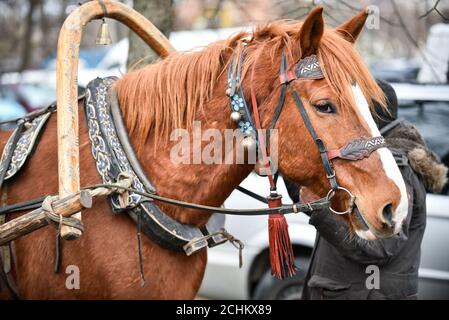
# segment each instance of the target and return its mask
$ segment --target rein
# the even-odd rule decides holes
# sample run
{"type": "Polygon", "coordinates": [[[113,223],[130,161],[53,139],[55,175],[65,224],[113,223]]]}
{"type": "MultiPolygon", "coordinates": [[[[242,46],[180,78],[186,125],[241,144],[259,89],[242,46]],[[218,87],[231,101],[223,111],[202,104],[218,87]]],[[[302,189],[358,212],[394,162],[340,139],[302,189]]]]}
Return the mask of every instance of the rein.
{"type": "MultiPolygon", "coordinates": [[[[289,205],[282,205],[278,207],[254,209],[229,209],[221,207],[208,206],[195,203],[178,200],[151,193],[141,191],[134,188],[129,188],[116,184],[94,184],[80,189],[83,190],[89,190],[101,187],[111,189],[119,189],[137,194],[143,197],[138,201],[133,203],[133,206],[137,206],[144,202],[153,201],[158,201],[172,205],[212,213],[218,213],[230,215],[255,216],[273,214],[275,213],[283,215],[300,212],[305,214],[312,213],[313,211],[322,209],[328,207],[328,202],[326,198],[322,198],[313,202],[305,203],[296,203],[289,205]]],[[[20,203],[5,206],[0,209],[0,215],[8,213],[37,208],[41,206],[45,199],[41,197],[35,199],[20,203]]]]}

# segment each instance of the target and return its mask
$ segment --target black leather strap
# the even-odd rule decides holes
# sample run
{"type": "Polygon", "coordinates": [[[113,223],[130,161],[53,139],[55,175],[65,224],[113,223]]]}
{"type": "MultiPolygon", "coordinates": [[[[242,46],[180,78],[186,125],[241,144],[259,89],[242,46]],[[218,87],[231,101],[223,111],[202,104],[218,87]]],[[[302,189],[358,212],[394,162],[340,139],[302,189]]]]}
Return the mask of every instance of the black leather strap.
{"type": "Polygon", "coordinates": [[[287,84],[285,83],[281,85],[281,91],[279,100],[273,117],[270,124],[268,134],[270,134],[270,132],[275,126],[278,120],[283,109],[284,103],[285,105],[285,100],[287,88],[287,84]]]}
{"type": "Polygon", "coordinates": [[[112,187],[122,189],[142,196],[143,199],[139,201],[138,205],[150,201],[154,201],[154,200],[173,205],[212,213],[218,213],[230,215],[240,215],[251,216],[273,214],[286,214],[303,212],[301,213],[309,213],[315,210],[319,210],[324,208],[329,207],[329,200],[325,197],[309,203],[297,203],[290,205],[284,205],[277,207],[258,209],[231,209],[220,207],[216,207],[198,204],[169,198],[155,194],[141,191],[132,188],[128,188],[113,184],[97,184],[85,188],[82,190],[87,190],[100,187],[112,187]]]}
{"type": "Polygon", "coordinates": [[[282,107],[285,101],[286,88],[290,87],[291,94],[294,98],[296,106],[300,113],[306,127],[309,133],[317,147],[320,153],[321,160],[325,170],[327,179],[329,180],[332,190],[336,191],[339,186],[336,180],[335,172],[329,159],[326,147],[323,141],[318,136],[316,133],[299,95],[293,87],[288,85],[293,81],[300,78],[321,79],[323,76],[317,60],[316,56],[310,57],[299,62],[296,67],[299,69],[303,68],[305,72],[301,72],[299,77],[296,73],[295,77],[289,77],[287,70],[286,54],[283,51],[281,58],[280,69],[281,91],[280,97],[270,128],[271,130],[274,126],[278,119],[282,110],[282,107]],[[310,68],[309,72],[307,68],[310,68]]]}
{"type": "MultiPolygon", "coordinates": [[[[5,160],[3,164],[0,168],[0,191],[2,187],[5,180],[6,175],[11,163],[12,157],[13,157],[16,146],[21,136],[21,134],[23,130],[25,121],[21,119],[21,120],[18,121],[18,125],[14,132],[13,131],[13,135],[11,138],[11,144],[8,150],[6,151],[8,152],[5,156],[5,160]]],[[[5,144],[5,149],[7,148],[5,144]]]]}
{"type": "Polygon", "coordinates": [[[235,189],[259,201],[263,203],[268,204],[268,200],[264,197],[249,190],[240,186],[239,186],[235,189]]]}
{"type": "MultiPolygon", "coordinates": [[[[279,118],[284,106],[288,82],[282,82],[281,85],[281,91],[277,106],[276,107],[274,115],[272,120],[270,124],[267,136],[267,142],[269,142],[269,136],[271,131],[275,126],[279,118]]],[[[281,55],[280,72],[281,77],[285,76],[286,64],[286,57],[284,53],[281,55]]]]}
{"type": "Polygon", "coordinates": [[[40,197],[34,199],[25,201],[18,203],[7,205],[0,207],[0,215],[5,214],[21,211],[37,209],[37,208],[41,207],[42,204],[46,197],[40,197]]]}
{"type": "Polygon", "coordinates": [[[338,188],[338,184],[336,180],[335,172],[331,163],[329,159],[326,147],[324,143],[317,135],[315,131],[305,108],[299,95],[293,87],[289,87],[294,98],[297,108],[301,115],[305,125],[310,135],[316,144],[320,154],[321,160],[323,164],[326,174],[331,186],[332,190],[336,191],[338,188]]]}
{"type": "MultiPolygon", "coordinates": [[[[6,174],[9,168],[17,143],[18,142],[24,127],[24,120],[19,120],[17,129],[15,130],[11,139],[11,145],[9,149],[9,153],[4,156],[6,156],[5,161],[1,170],[0,171],[0,192],[2,193],[3,184],[5,180],[6,174]]],[[[0,290],[1,292],[2,283],[6,286],[15,300],[21,299],[14,282],[10,274],[7,274],[7,271],[4,270],[4,262],[1,253],[0,256],[0,290]]],[[[4,249],[0,245],[0,250],[4,249]]],[[[5,221],[6,217],[2,216],[5,221]]],[[[10,247],[6,250],[11,250],[10,247]]],[[[0,222],[1,225],[4,222],[0,222]]],[[[9,246],[9,244],[5,245],[9,246]]]]}

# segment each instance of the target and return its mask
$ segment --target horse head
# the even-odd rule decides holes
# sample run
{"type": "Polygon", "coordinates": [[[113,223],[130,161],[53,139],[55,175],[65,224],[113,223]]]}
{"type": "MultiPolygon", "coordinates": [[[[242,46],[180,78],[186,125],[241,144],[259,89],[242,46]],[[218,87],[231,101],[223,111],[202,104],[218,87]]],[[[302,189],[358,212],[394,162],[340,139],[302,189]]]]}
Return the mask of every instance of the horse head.
{"type": "MultiPolygon", "coordinates": [[[[289,85],[298,95],[309,118],[312,129],[329,150],[338,150],[345,146],[352,147],[356,144],[376,143],[383,140],[370,111],[375,100],[385,107],[385,97],[354,48],[354,44],[365,23],[368,13],[364,10],[336,29],[325,28],[322,15],[322,8],[315,8],[302,24],[286,22],[256,32],[260,38],[269,36],[274,44],[276,38],[282,38],[281,45],[270,47],[270,41],[266,41],[254,47],[254,56],[258,55],[254,66],[254,79],[250,85],[254,86],[259,100],[262,117],[262,127],[267,128],[274,116],[282,85],[277,77],[269,77],[273,74],[279,75],[280,58],[284,51],[288,63],[287,71],[292,69],[298,61],[316,55],[323,77],[295,78],[289,85]],[[379,136],[379,140],[371,139],[379,136]]],[[[355,161],[339,158],[332,159],[332,166],[340,189],[330,192],[329,171],[325,171],[320,153],[305,120],[298,111],[298,103],[293,95],[286,93],[284,107],[275,126],[279,131],[275,139],[278,147],[278,169],[282,175],[304,187],[311,193],[322,197],[328,194],[333,195],[331,207],[336,211],[345,211],[350,204],[350,195],[355,196],[355,209],[345,216],[357,235],[366,239],[372,239],[388,237],[399,232],[408,209],[408,199],[405,184],[391,152],[383,145],[368,152],[355,161]]]]}

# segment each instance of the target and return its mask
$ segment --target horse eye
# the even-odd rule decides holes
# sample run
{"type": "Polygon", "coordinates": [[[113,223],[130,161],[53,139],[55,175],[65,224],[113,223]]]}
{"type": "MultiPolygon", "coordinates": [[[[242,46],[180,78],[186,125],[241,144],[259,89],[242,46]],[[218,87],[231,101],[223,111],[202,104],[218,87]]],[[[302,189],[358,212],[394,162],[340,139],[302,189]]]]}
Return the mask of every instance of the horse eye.
{"type": "Polygon", "coordinates": [[[335,107],[331,102],[327,101],[323,101],[314,105],[314,106],[319,112],[323,113],[327,113],[329,114],[337,112],[335,107]]]}

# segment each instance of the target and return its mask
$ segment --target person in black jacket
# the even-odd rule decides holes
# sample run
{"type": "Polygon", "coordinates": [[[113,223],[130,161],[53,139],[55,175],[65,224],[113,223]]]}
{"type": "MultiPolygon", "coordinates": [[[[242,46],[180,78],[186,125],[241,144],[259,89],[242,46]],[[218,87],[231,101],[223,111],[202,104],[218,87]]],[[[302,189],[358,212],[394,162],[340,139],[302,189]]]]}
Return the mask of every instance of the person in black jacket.
{"type": "MultiPolygon", "coordinates": [[[[328,210],[323,210],[312,213],[309,222],[317,229],[317,236],[304,287],[302,299],[416,299],[418,291],[418,271],[420,260],[420,248],[426,224],[426,189],[437,193],[446,183],[447,169],[433,152],[429,150],[419,132],[410,124],[402,120],[397,120],[397,99],[393,88],[385,82],[379,82],[387,97],[389,113],[377,107],[376,121],[387,142],[388,146],[394,155],[410,194],[408,215],[400,233],[390,238],[371,241],[365,240],[351,234],[348,224],[344,219],[328,210]]],[[[299,198],[298,186],[287,181],[286,185],[292,199],[299,198]]]]}

